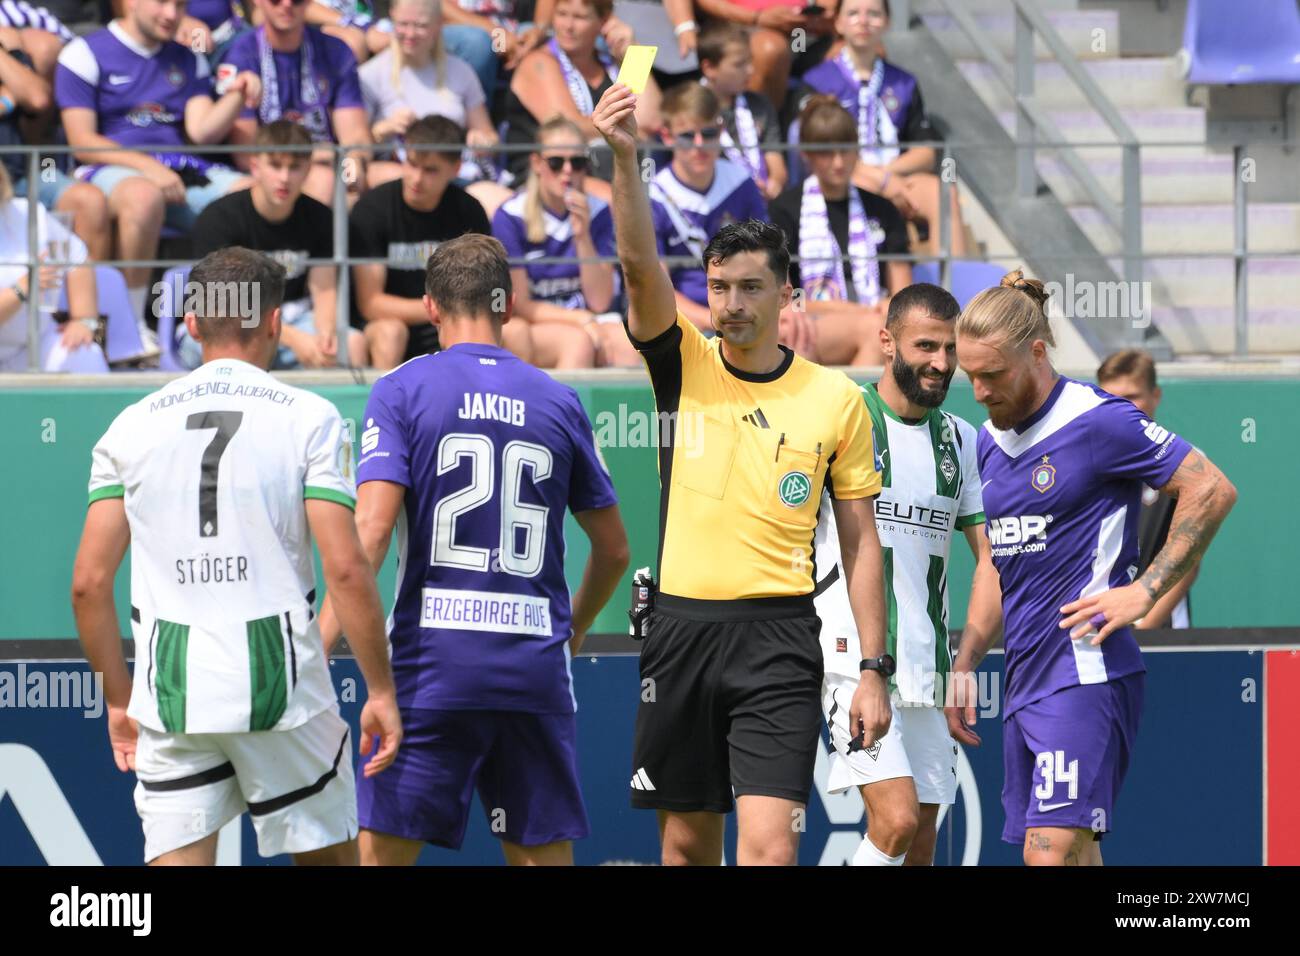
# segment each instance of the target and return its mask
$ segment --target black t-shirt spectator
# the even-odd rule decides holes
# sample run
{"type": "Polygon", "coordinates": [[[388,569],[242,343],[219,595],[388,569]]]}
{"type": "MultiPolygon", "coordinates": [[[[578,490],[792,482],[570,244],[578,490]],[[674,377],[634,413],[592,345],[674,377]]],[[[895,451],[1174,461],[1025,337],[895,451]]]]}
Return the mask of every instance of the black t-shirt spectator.
{"type": "MultiPolygon", "coordinates": [[[[904,221],[892,202],[882,197],[858,188],[869,230],[877,232],[876,225],[884,232],[884,241],[877,246],[877,254],[906,254],[909,248],[909,239],[904,221]]],[[[771,221],[786,233],[787,247],[792,258],[799,256],[799,227],[803,188],[801,184],[785,190],[769,205],[771,221]]],[[[826,200],[827,216],[831,231],[843,255],[847,255],[849,243],[848,196],[841,200],[826,200]]],[[[799,265],[792,261],[790,268],[790,281],[797,289],[801,284],[799,265]]],[[[881,289],[891,293],[897,291],[887,288],[887,270],[880,268],[881,289]]],[[[857,294],[853,281],[848,281],[846,291],[850,301],[856,301],[857,294]]],[[[849,269],[846,261],[845,270],[847,276],[849,269]]]]}
{"type": "Polygon", "coordinates": [[[417,211],[406,204],[402,196],[402,183],[399,178],[366,192],[356,203],[350,216],[350,255],[359,258],[388,258],[384,290],[386,294],[418,299],[424,295],[425,269],[428,257],[440,243],[467,233],[491,234],[490,223],[481,204],[462,189],[454,185],[448,186],[438,206],[428,212],[417,211]]]}
{"type": "MultiPolygon", "coordinates": [[[[402,182],[399,178],[368,191],[355,204],[350,217],[349,252],[355,258],[387,258],[383,293],[418,300],[424,295],[425,271],[428,257],[440,243],[467,233],[491,234],[491,225],[481,204],[460,187],[449,185],[437,207],[428,212],[417,211],[406,204],[402,196],[402,182]]],[[[426,353],[437,347],[437,330],[431,325],[411,326],[407,356],[426,353]]]]}
{"type": "Polygon", "coordinates": [[[310,258],[329,258],[333,256],[333,217],[329,207],[304,194],[298,198],[289,217],[281,222],[271,222],[260,215],[253,204],[251,188],[222,196],[207,206],[197,219],[193,232],[194,256],[198,259],[216,250],[232,246],[240,246],[264,253],[286,268],[285,301],[294,301],[308,297],[307,272],[302,260],[310,258]]]}

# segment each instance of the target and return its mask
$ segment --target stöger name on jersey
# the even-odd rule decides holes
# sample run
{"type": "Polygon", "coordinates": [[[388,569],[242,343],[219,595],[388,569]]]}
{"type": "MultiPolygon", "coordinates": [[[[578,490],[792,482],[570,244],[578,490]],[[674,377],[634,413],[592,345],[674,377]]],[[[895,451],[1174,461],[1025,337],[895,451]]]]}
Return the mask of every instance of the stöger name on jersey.
{"type": "Polygon", "coordinates": [[[518,399],[514,399],[494,393],[476,393],[464,393],[462,406],[458,411],[458,417],[462,419],[490,419],[517,426],[523,426],[525,422],[525,401],[518,399]]]}
{"type": "Polygon", "coordinates": [[[212,556],[208,554],[204,554],[199,557],[178,559],[175,563],[179,584],[243,582],[247,581],[248,557],[241,555],[212,556]]]}

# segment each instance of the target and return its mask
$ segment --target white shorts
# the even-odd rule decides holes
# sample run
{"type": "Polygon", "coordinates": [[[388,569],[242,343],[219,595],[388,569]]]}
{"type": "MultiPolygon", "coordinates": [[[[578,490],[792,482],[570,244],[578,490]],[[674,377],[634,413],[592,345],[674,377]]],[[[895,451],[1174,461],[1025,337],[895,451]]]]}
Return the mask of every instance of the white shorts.
{"type": "Polygon", "coordinates": [[[136,756],[135,805],[143,823],[146,862],[207,837],[247,810],[256,831],[259,853],[264,857],[315,850],[352,840],[357,834],[357,812],[349,728],[334,707],[315,716],[306,723],[290,730],[221,734],[171,734],[140,727],[136,756]]]}
{"type": "Polygon", "coordinates": [[[920,804],[952,804],[956,796],[957,743],[951,738],[943,711],[937,707],[904,704],[895,694],[891,700],[892,721],[886,736],[870,748],[850,753],[849,712],[857,681],[828,672],[823,683],[823,710],[835,750],[830,757],[827,792],[838,793],[858,786],[901,777],[913,777],[920,804]]]}

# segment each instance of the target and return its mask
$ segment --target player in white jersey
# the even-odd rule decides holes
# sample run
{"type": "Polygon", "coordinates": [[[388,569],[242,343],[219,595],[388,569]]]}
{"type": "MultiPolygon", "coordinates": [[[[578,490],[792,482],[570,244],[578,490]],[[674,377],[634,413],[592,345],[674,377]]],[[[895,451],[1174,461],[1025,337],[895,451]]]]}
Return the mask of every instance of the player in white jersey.
{"type": "Polygon", "coordinates": [[[815,540],[818,582],[816,596],[824,660],[823,708],[834,748],[830,758],[829,793],[859,787],[867,810],[868,832],[851,862],[856,865],[932,864],[939,809],[955,800],[957,750],[942,709],[951,662],[948,641],[948,568],[953,532],[963,532],[977,561],[965,633],[984,637],[1000,628],[998,590],[985,530],[973,426],[940,409],[955,370],[955,323],[960,307],[941,287],[923,283],[906,287],[892,297],[881,341],[887,363],[880,383],[861,388],[872,419],[877,468],[882,474],[882,489],[873,506],[883,552],[886,591],[887,653],[883,658],[859,661],[857,632],[838,562],[839,546],[832,510],[823,503],[815,540]],[[887,734],[866,748],[849,728],[849,704],[863,669],[878,669],[890,676],[893,717],[887,734]]]}
{"type": "Polygon", "coordinates": [[[203,366],[122,411],[93,449],[87,518],[74,570],[73,603],[81,640],[93,669],[103,674],[112,749],[119,770],[137,773],[135,800],[145,833],[145,860],[157,864],[213,864],[219,828],[248,809],[264,856],[291,852],[298,863],[357,864],[357,815],[347,726],[339,712],[314,611],[313,537],[319,547],[325,580],[347,630],[370,695],[361,716],[363,754],[379,735],[382,743],[364,770],[370,776],[392,763],[401,735],[379,597],[353,521],[355,486],[351,443],[336,408],[319,396],[281,384],[267,373],[278,346],[284,269],[262,254],[236,247],[217,251],[194,265],[186,291],[186,326],[203,347],[203,366]],[[133,685],[123,655],[113,594],[114,578],[129,544],[131,548],[131,625],[136,645],[133,685]]]}

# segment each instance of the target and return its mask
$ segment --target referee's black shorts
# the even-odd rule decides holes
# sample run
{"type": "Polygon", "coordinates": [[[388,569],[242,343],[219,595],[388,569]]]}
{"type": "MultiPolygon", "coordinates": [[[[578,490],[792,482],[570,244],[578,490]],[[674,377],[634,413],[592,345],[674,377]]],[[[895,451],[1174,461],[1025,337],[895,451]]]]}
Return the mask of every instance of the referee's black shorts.
{"type": "Polygon", "coordinates": [[[807,803],[811,787],[822,719],[820,701],[824,664],[819,640],[820,622],[809,599],[763,599],[745,602],[698,601],[659,595],[640,654],[641,696],[636,724],[631,797],[633,807],[686,812],[698,811],[731,812],[736,795],[765,795],[807,803]],[[736,620],[752,612],[754,619],[736,620]],[[713,615],[730,619],[708,620],[713,615]]]}

